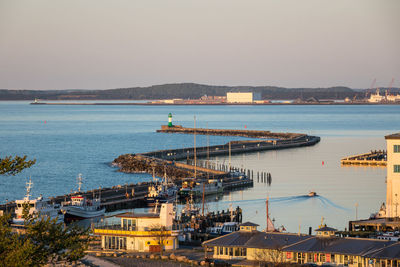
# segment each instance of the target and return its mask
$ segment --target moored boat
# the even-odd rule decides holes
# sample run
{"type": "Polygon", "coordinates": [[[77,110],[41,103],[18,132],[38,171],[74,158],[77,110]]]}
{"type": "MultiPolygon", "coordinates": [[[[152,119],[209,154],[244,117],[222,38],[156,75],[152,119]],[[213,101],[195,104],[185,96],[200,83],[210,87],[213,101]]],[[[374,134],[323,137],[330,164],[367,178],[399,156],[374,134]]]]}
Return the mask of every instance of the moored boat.
{"type": "Polygon", "coordinates": [[[210,179],[206,181],[197,182],[193,181],[187,182],[182,183],[182,187],[179,192],[180,197],[181,197],[185,198],[190,196],[197,197],[201,197],[203,194],[203,189],[204,191],[204,195],[216,194],[219,193],[223,192],[223,187],[222,182],[215,179],[210,179]]]}
{"type": "Polygon", "coordinates": [[[168,182],[166,177],[165,176],[161,184],[157,183],[156,183],[148,187],[149,192],[147,195],[145,199],[148,206],[153,206],[157,203],[160,204],[167,203],[171,203],[175,201],[178,190],[176,186],[173,184],[168,182]]]}
{"type": "Polygon", "coordinates": [[[24,215],[24,208],[28,206],[28,215],[30,215],[39,218],[46,218],[44,219],[50,218],[51,220],[56,219],[62,222],[63,218],[63,214],[60,211],[60,205],[52,203],[47,199],[44,199],[41,194],[39,198],[33,199],[29,198],[31,197],[30,193],[33,185],[31,178],[26,184],[26,188],[27,192],[25,197],[21,200],[16,200],[15,216],[12,220],[14,224],[24,224],[25,220],[24,215]]]}
{"type": "MultiPolygon", "coordinates": [[[[64,214],[64,220],[67,221],[80,220],[85,219],[102,216],[105,214],[105,208],[101,208],[101,200],[100,196],[97,198],[93,197],[93,199],[88,199],[82,194],[79,194],[72,196],[70,201],[64,202],[62,204],[61,210],[64,214]]],[[[79,184],[78,192],[81,192],[82,178],[81,174],[79,174],[78,179],[78,186],[79,184]]]]}

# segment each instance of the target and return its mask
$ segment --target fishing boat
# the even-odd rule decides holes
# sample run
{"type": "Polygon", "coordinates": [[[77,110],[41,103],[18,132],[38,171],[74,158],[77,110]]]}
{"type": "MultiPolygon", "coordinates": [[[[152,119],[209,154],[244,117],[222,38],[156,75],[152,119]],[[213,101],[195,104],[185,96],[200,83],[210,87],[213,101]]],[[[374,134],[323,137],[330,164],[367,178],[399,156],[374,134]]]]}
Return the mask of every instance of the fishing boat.
{"type": "Polygon", "coordinates": [[[190,197],[188,196],[201,197],[203,194],[203,190],[205,195],[215,194],[223,192],[223,186],[221,181],[214,179],[208,179],[210,180],[195,182],[197,181],[185,181],[182,185],[182,187],[179,192],[179,196],[183,198],[190,197]]]}
{"type": "Polygon", "coordinates": [[[178,189],[174,184],[168,183],[167,179],[165,176],[161,184],[156,183],[148,187],[149,192],[145,199],[148,206],[153,206],[157,203],[160,204],[165,203],[169,203],[173,202],[176,198],[178,189]]]}
{"type": "Polygon", "coordinates": [[[83,175],[79,174],[78,179],[78,195],[71,196],[71,200],[66,202],[62,203],[61,211],[63,212],[65,221],[69,221],[86,219],[96,217],[103,216],[105,212],[105,208],[101,208],[101,200],[100,195],[97,199],[93,194],[93,199],[87,199],[82,193],[81,195],[82,176],[83,175]]]}
{"type": "Polygon", "coordinates": [[[47,199],[44,199],[42,195],[35,199],[31,199],[31,190],[33,186],[31,179],[28,180],[30,181],[26,183],[26,189],[27,193],[24,199],[15,201],[16,203],[15,216],[12,220],[14,224],[24,224],[25,220],[23,214],[24,216],[24,207],[29,207],[28,214],[33,216],[33,217],[37,216],[36,219],[41,218],[46,218],[44,219],[50,218],[51,220],[56,219],[61,222],[63,219],[63,215],[60,211],[60,205],[52,203],[47,199]]]}
{"type": "Polygon", "coordinates": [[[317,193],[313,191],[310,191],[308,194],[309,197],[313,197],[317,196],[317,193]]]}

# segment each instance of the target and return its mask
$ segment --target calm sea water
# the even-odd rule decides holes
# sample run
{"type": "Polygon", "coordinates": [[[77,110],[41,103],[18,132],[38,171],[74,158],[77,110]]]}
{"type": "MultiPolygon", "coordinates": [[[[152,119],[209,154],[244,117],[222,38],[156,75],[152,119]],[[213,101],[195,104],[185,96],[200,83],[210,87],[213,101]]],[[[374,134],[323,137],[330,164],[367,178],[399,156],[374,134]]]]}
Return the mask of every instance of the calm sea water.
{"type": "MultiPolygon", "coordinates": [[[[33,195],[56,196],[76,190],[76,178],[79,173],[83,173],[85,190],[96,188],[149,180],[150,176],[146,174],[122,174],[108,164],[120,154],[193,146],[193,136],[189,135],[155,133],[161,124],[166,124],[168,112],[173,113],[174,123],[189,127],[193,125],[193,117],[196,116],[198,127],[267,130],[282,132],[298,132],[321,136],[321,142],[312,147],[239,155],[232,157],[232,165],[258,171],[270,172],[272,176],[271,186],[256,181],[255,188],[236,192],[219,198],[209,200],[208,210],[227,209],[230,205],[243,207],[245,221],[253,221],[265,228],[265,197],[270,197],[270,212],[277,226],[284,225],[290,232],[307,232],[309,226],[316,227],[324,216],[326,224],[339,229],[347,228],[348,220],[355,219],[356,213],[355,206],[358,202],[358,218],[365,218],[378,209],[381,203],[385,201],[385,168],[357,167],[340,167],[340,158],[348,155],[367,152],[372,149],[385,149],[384,135],[400,131],[400,106],[186,106],[59,106],[31,105],[27,102],[0,102],[0,158],[9,155],[26,155],[37,160],[37,164],[18,175],[0,177],[0,203],[24,197],[26,180],[31,176],[34,183],[33,195]],[[315,191],[321,196],[316,198],[303,197],[311,190],[315,191]]],[[[209,145],[225,143],[239,138],[210,136],[209,145]]],[[[197,136],[198,146],[207,145],[207,136],[197,136]]],[[[211,160],[228,163],[227,157],[218,157],[211,160]]]]}

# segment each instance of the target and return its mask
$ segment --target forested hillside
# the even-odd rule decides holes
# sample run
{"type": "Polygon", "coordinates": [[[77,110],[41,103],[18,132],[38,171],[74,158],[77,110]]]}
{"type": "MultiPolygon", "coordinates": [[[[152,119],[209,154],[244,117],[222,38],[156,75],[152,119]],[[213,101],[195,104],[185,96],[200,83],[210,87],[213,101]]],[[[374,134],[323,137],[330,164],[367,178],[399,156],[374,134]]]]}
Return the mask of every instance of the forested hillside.
{"type": "MultiPolygon", "coordinates": [[[[156,85],[148,87],[140,87],[124,88],[101,90],[10,90],[0,89],[0,100],[32,100],[36,98],[44,100],[72,100],[76,99],[87,100],[114,100],[118,99],[127,100],[141,100],[164,99],[178,98],[189,99],[197,99],[204,95],[215,96],[225,96],[227,92],[233,91],[250,92],[260,92],[263,99],[307,99],[313,97],[317,99],[343,99],[347,97],[352,98],[355,96],[359,99],[365,97],[365,90],[354,90],[347,87],[311,88],[287,88],[271,86],[214,86],[191,83],[181,83],[179,84],[172,84],[156,85]]],[[[390,91],[398,92],[398,88],[390,91]]]]}

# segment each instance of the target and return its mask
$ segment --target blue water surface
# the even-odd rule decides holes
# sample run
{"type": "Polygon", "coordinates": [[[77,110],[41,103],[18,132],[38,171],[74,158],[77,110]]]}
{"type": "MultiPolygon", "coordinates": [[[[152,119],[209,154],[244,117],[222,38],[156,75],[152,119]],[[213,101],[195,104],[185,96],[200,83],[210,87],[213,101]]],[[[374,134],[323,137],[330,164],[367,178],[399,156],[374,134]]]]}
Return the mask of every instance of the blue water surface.
{"type": "MultiPolygon", "coordinates": [[[[80,172],[84,176],[84,190],[121,184],[145,181],[151,178],[148,174],[124,174],[111,167],[110,162],[121,154],[146,152],[156,150],[189,147],[193,146],[193,135],[155,133],[160,126],[167,123],[168,113],[172,112],[174,124],[193,127],[196,115],[196,127],[234,129],[267,130],[281,132],[296,132],[322,136],[321,146],[325,140],[351,140],[342,142],[350,144],[357,140],[365,143],[365,152],[374,148],[374,140],[381,139],[379,145],[384,144],[384,135],[400,131],[400,105],[321,105],[313,106],[309,105],[235,106],[144,106],[66,105],[31,105],[25,101],[11,102],[0,102],[0,157],[11,155],[27,155],[29,159],[37,159],[37,164],[15,176],[0,176],[0,201],[19,199],[25,195],[25,181],[31,176],[34,183],[33,195],[55,196],[64,194],[76,189],[76,177],[80,172]]],[[[237,140],[242,138],[214,136],[196,136],[197,146],[222,144],[232,140],[237,140]]],[[[329,154],[330,147],[317,151],[319,159],[329,154]]],[[[279,181],[276,174],[273,184],[278,185],[284,178],[279,181]]],[[[281,197],[298,194],[291,190],[281,197]]],[[[266,161],[259,161],[253,168],[264,165],[266,161]]],[[[346,156],[345,147],[338,155],[346,156]]],[[[275,152],[285,157],[294,155],[275,152]]],[[[311,168],[302,170],[306,173],[311,168]]],[[[376,174],[381,176],[383,171],[376,174]]]]}

